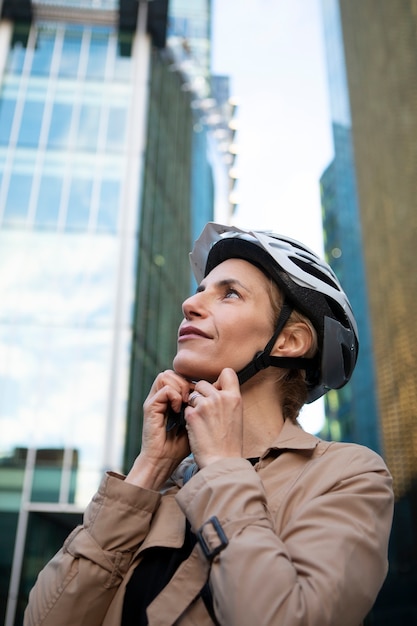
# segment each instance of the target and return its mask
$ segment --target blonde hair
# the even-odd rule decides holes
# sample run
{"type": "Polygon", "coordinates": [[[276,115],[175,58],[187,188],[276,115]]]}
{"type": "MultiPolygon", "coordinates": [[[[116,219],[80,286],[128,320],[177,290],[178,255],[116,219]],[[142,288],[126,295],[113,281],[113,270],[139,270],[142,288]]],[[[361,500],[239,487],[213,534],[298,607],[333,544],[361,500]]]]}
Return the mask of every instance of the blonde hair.
{"type": "MultiPolygon", "coordinates": [[[[283,417],[296,423],[297,418],[302,407],[306,402],[308,390],[304,370],[278,368],[276,381],[279,386],[282,398],[283,417]]],[[[309,358],[313,357],[316,353],[318,348],[318,342],[317,333],[311,321],[304,315],[297,310],[293,310],[286,324],[286,326],[302,322],[307,325],[311,332],[312,340],[310,348],[303,356],[309,358]]],[[[269,285],[269,296],[271,304],[273,317],[272,321],[274,328],[282,308],[284,300],[283,294],[275,282],[270,278],[269,285]]]]}

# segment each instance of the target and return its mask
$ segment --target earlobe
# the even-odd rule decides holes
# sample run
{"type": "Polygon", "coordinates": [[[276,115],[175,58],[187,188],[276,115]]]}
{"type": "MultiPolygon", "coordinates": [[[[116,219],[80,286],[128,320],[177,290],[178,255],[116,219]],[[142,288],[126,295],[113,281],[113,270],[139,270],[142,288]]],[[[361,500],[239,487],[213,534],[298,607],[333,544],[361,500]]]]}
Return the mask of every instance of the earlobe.
{"type": "Polygon", "coordinates": [[[305,322],[298,322],[286,325],[280,334],[271,353],[272,356],[299,357],[306,355],[312,346],[313,340],[311,329],[305,322]]]}

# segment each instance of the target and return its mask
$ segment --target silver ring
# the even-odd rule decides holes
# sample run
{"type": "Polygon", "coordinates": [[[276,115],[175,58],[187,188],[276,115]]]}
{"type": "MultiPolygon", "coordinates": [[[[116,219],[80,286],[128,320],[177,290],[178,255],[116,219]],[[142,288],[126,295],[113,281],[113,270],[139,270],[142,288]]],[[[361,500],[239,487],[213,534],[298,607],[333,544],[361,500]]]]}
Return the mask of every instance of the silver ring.
{"type": "Polygon", "coordinates": [[[195,407],[194,403],[197,397],[201,396],[201,394],[197,391],[193,391],[190,395],[188,400],[188,404],[193,408],[195,408],[195,407]]]}

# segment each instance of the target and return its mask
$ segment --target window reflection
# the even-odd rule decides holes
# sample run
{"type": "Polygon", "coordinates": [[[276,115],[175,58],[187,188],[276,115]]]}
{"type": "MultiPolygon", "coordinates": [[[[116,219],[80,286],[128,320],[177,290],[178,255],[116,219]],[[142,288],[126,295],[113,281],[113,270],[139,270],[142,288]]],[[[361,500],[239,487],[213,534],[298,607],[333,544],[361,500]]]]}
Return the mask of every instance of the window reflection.
{"type": "Polygon", "coordinates": [[[74,28],[69,29],[65,32],[59,70],[59,76],[64,77],[76,77],[78,72],[79,60],[81,47],[82,33],[82,28],[77,29],[75,26],[74,28]]]}
{"type": "Polygon", "coordinates": [[[66,227],[69,231],[75,229],[84,230],[87,228],[89,222],[90,204],[92,189],[92,180],[83,178],[74,178],[71,182],[70,192],[67,211],[66,227]]]}
{"type": "Polygon", "coordinates": [[[35,226],[47,228],[56,228],[57,224],[61,198],[62,180],[57,176],[53,176],[43,175],[40,182],[40,186],[38,198],[37,209],[35,219],[35,226]]]}
{"type": "Polygon", "coordinates": [[[29,27],[21,24],[17,24],[14,30],[12,44],[7,61],[6,68],[9,73],[17,74],[19,75],[22,73],[25,56],[25,48],[29,31],[29,27]]]}
{"type": "Polygon", "coordinates": [[[38,32],[35,54],[33,56],[31,71],[32,75],[37,75],[48,76],[49,74],[53,55],[55,40],[55,32],[41,28],[38,32]]]}
{"type": "Polygon", "coordinates": [[[27,100],[24,105],[23,113],[19,130],[18,145],[35,147],[38,145],[42,122],[42,119],[44,108],[43,102],[27,100]]]}
{"type": "Polygon", "coordinates": [[[70,126],[71,122],[72,106],[66,103],[56,102],[53,106],[50,126],[49,130],[48,145],[49,148],[63,149],[67,147],[69,143],[70,126]]]}
{"type": "Polygon", "coordinates": [[[21,226],[25,223],[28,211],[32,180],[32,175],[30,174],[14,171],[11,176],[9,186],[4,216],[4,223],[8,226],[21,226]]]}
{"type": "MultiPolygon", "coordinates": [[[[109,399],[108,392],[114,342],[114,317],[120,242],[118,231],[119,208],[127,156],[126,117],[133,87],[126,82],[131,69],[130,38],[125,48],[127,56],[121,57],[117,49],[117,36],[111,29],[32,24],[36,37],[27,38],[29,30],[16,25],[0,96],[0,185],[3,173],[8,186],[0,195],[5,200],[3,228],[0,232],[0,351],[3,356],[0,366],[0,452],[17,446],[58,447],[69,444],[79,451],[79,475],[83,475],[81,488],[95,489],[102,458],[109,399]],[[16,108],[20,114],[16,148],[8,145],[16,108]],[[37,195],[36,206],[30,206],[31,196],[32,186],[37,195]],[[42,128],[48,131],[45,145],[40,145],[42,128]],[[29,208],[33,211],[33,224],[27,224],[29,208]],[[94,235],[85,234],[92,224],[96,230],[94,235]],[[11,179],[4,167],[6,163],[11,166],[11,179]],[[22,77],[25,81],[25,89],[20,89],[22,77]],[[102,122],[103,136],[98,134],[102,122]],[[35,49],[29,48],[36,39],[35,49]]],[[[114,424],[121,424],[125,409],[129,356],[131,311],[130,302],[123,310],[117,339],[119,384],[112,405],[114,424]]],[[[122,450],[123,434],[120,430],[114,449],[122,450]]],[[[136,240],[132,232],[131,248],[136,240]]]]}
{"type": "Polygon", "coordinates": [[[105,75],[106,64],[108,49],[109,33],[104,32],[100,33],[96,32],[92,34],[86,71],[86,77],[94,79],[103,79],[105,75]]]}
{"type": "Polygon", "coordinates": [[[99,207],[99,213],[97,223],[97,229],[100,231],[117,232],[118,214],[120,190],[120,182],[116,181],[104,180],[101,186],[101,190],[99,207]]]}
{"type": "Polygon", "coordinates": [[[130,81],[131,75],[132,65],[130,61],[132,50],[132,37],[126,33],[118,32],[118,53],[115,60],[115,68],[114,77],[116,81],[130,81]]]}
{"type": "Polygon", "coordinates": [[[95,151],[97,146],[99,125],[100,121],[100,112],[101,108],[99,106],[85,105],[81,107],[78,132],[77,145],[79,149],[95,151]]]}
{"type": "Polygon", "coordinates": [[[0,144],[7,145],[10,139],[10,135],[13,121],[13,117],[16,103],[15,99],[2,98],[0,100],[0,144]]]}
{"type": "Polygon", "coordinates": [[[27,603],[26,599],[36,580],[37,575],[39,571],[48,560],[51,559],[61,546],[66,538],[76,525],[82,522],[82,514],[60,513],[30,513],[25,547],[21,581],[19,593],[19,601],[17,607],[15,624],[23,624],[24,618],[24,613],[27,603]]]}
{"type": "Polygon", "coordinates": [[[110,150],[121,150],[125,144],[126,134],[126,109],[121,107],[111,107],[109,111],[109,115],[107,135],[107,148],[110,150]]]}

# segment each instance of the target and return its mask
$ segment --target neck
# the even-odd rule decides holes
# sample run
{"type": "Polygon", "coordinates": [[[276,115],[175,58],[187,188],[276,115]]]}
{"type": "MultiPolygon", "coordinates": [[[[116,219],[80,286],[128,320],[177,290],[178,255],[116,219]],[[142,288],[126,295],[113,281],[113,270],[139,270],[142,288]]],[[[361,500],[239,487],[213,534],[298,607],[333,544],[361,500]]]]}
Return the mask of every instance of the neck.
{"type": "Polygon", "coordinates": [[[256,376],[255,378],[248,381],[241,388],[244,409],[243,420],[243,454],[245,458],[251,458],[259,456],[269,447],[279,434],[282,428],[284,421],[277,382],[275,377],[256,376]]]}

